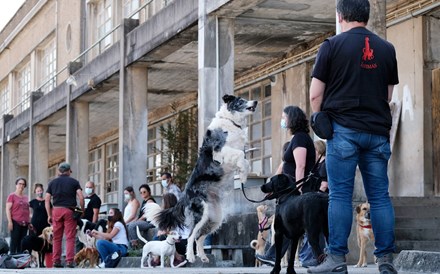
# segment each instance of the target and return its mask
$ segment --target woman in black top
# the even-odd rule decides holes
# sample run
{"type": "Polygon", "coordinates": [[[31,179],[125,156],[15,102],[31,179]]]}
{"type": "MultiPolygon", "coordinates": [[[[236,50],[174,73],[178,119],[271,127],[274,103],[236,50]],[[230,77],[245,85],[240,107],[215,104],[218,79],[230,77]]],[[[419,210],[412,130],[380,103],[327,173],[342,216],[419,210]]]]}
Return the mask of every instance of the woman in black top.
{"type": "Polygon", "coordinates": [[[30,232],[31,235],[41,235],[44,228],[50,226],[48,222],[47,223],[48,217],[47,212],[45,206],[45,200],[43,197],[44,193],[44,189],[42,184],[36,183],[34,187],[34,193],[36,194],[36,198],[30,201],[29,204],[32,209],[31,227],[30,232]]]}

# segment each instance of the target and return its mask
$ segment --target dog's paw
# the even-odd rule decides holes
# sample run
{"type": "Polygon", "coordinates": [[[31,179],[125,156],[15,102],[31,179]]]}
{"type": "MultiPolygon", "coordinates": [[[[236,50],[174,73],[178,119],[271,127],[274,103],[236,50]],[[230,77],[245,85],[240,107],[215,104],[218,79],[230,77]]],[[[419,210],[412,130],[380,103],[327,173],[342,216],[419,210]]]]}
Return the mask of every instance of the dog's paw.
{"type": "Polygon", "coordinates": [[[204,263],[209,263],[209,258],[205,255],[204,255],[200,257],[201,261],[204,263]]]}
{"type": "Polygon", "coordinates": [[[187,258],[188,262],[193,263],[195,262],[195,258],[194,254],[187,254],[187,258]]]}

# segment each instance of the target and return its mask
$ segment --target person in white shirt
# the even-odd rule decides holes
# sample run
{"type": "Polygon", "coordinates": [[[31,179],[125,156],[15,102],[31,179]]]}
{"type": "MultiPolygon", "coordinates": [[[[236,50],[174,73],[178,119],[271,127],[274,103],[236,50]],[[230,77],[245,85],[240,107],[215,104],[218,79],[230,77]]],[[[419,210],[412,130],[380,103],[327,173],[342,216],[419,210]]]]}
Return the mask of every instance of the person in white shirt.
{"type": "Polygon", "coordinates": [[[115,252],[119,252],[120,256],[124,256],[127,254],[128,244],[128,237],[126,225],[123,218],[121,211],[117,208],[111,208],[108,213],[108,227],[107,232],[102,232],[95,230],[91,230],[91,235],[97,239],[96,244],[97,249],[101,259],[101,263],[99,267],[103,268],[105,259],[109,255],[115,252]]]}

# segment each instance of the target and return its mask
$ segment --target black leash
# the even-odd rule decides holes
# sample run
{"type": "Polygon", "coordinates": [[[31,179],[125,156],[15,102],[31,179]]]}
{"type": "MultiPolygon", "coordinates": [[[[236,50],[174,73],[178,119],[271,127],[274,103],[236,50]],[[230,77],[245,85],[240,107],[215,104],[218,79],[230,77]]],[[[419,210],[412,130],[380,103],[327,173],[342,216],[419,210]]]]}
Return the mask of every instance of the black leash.
{"type": "MultiPolygon", "coordinates": [[[[253,203],[259,203],[264,202],[264,201],[273,199],[276,195],[282,195],[289,194],[296,191],[304,185],[314,174],[315,173],[319,163],[322,156],[321,154],[320,156],[315,164],[309,174],[298,181],[294,182],[296,183],[295,185],[296,187],[292,189],[292,187],[290,186],[284,190],[279,192],[270,194],[265,196],[263,199],[258,201],[248,198],[245,192],[243,182],[241,185],[242,192],[245,198],[249,201],[253,203]]],[[[285,174],[289,177],[290,175],[285,174]]]]}

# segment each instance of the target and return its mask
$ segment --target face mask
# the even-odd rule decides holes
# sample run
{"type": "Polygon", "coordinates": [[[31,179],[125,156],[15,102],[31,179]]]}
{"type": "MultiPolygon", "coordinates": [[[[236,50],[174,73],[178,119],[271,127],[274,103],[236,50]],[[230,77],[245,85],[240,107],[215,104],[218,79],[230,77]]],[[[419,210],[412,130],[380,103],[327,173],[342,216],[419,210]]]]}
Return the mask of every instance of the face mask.
{"type": "Polygon", "coordinates": [[[43,196],[43,192],[39,193],[36,194],[38,198],[42,198],[43,196]]]}
{"type": "Polygon", "coordinates": [[[161,181],[162,186],[165,188],[168,186],[168,181],[165,179],[161,181]]]}
{"type": "Polygon", "coordinates": [[[88,196],[89,195],[93,193],[93,189],[91,188],[85,188],[85,192],[88,196]]]}
{"type": "Polygon", "coordinates": [[[108,216],[107,218],[110,223],[113,219],[113,216],[108,216]]]}
{"type": "Polygon", "coordinates": [[[287,128],[286,120],[285,119],[281,119],[280,124],[282,129],[283,127],[283,129],[287,128]]]}
{"type": "Polygon", "coordinates": [[[125,201],[126,200],[130,200],[131,196],[130,194],[124,194],[125,201]]]}

